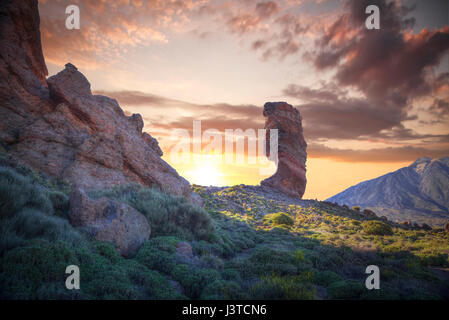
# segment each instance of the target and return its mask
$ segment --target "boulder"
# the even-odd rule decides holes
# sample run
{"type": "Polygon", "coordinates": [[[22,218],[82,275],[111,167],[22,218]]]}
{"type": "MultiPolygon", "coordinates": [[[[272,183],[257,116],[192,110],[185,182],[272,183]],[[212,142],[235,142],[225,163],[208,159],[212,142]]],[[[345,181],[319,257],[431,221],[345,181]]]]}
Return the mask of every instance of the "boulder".
{"type": "Polygon", "coordinates": [[[183,195],[198,204],[197,198],[192,194],[189,182],[183,178],[161,158],[162,152],[156,139],[146,132],[142,132],[144,125],[142,118],[139,114],[125,115],[116,100],[104,96],[92,94],[90,83],[82,73],[71,63],[66,64],[64,70],[47,79],[47,70],[42,52],[39,28],[39,18],[37,1],[26,0],[22,1],[6,1],[0,7],[0,144],[11,155],[21,160],[34,169],[66,181],[72,186],[88,190],[109,188],[116,185],[136,182],[146,186],[156,186],[166,192],[177,195],[183,195]]]}
{"type": "Polygon", "coordinates": [[[280,191],[290,196],[302,198],[306,187],[306,161],[307,155],[306,151],[307,145],[303,135],[302,120],[301,116],[298,110],[285,102],[267,102],[264,106],[263,114],[265,118],[266,140],[266,149],[268,154],[270,151],[270,130],[274,129],[278,129],[278,161],[277,170],[274,175],[262,181],[261,185],[271,187],[280,191]]]}
{"type": "Polygon", "coordinates": [[[70,206],[69,219],[71,224],[76,227],[81,227],[97,240],[109,242],[115,245],[116,249],[124,256],[129,256],[135,254],[143,243],[150,238],[150,226],[146,218],[140,213],[129,205],[111,200],[106,198],[92,199],[87,196],[84,190],[80,189],[76,189],[70,196],[70,206]]]}
{"type": "Polygon", "coordinates": [[[187,242],[181,241],[176,244],[176,253],[181,256],[189,259],[193,257],[192,246],[187,242]]]}

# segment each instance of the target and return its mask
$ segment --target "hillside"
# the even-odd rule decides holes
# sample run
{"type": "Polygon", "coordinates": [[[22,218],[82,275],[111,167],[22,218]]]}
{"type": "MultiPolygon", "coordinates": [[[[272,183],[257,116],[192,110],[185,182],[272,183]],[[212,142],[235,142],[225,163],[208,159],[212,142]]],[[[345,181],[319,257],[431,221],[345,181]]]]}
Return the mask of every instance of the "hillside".
{"type": "MultiPolygon", "coordinates": [[[[114,99],[92,94],[89,81],[74,65],[67,63],[62,71],[49,78],[40,43],[38,4],[36,0],[8,1],[0,7],[0,73],[6,77],[0,77],[0,300],[41,299],[78,299],[82,300],[119,299],[416,299],[449,299],[449,226],[435,228],[393,222],[368,210],[353,209],[333,203],[301,199],[306,187],[307,144],[303,136],[302,117],[297,109],[284,102],[267,103],[264,107],[265,130],[279,130],[279,162],[277,172],[258,186],[207,187],[193,186],[161,158],[162,152],[155,138],[143,131],[143,116],[126,114],[114,99]],[[375,264],[381,269],[381,290],[370,290],[365,287],[366,268],[375,264]],[[66,268],[72,265],[80,267],[80,289],[68,290],[66,268]]],[[[440,211],[447,215],[448,158],[438,160],[422,159],[379,182],[373,190],[362,188],[353,192],[354,197],[401,208],[419,208],[434,219],[440,211]]]]}
{"type": "Polygon", "coordinates": [[[72,192],[69,185],[32,170],[6,155],[2,155],[0,163],[0,235],[0,299],[9,299],[380,299],[449,299],[448,274],[449,234],[442,229],[427,230],[400,225],[329,203],[291,198],[264,187],[238,186],[227,188],[209,188],[194,186],[192,190],[201,195],[205,204],[204,209],[194,206],[182,197],[165,194],[157,190],[137,185],[122,186],[89,194],[94,198],[104,197],[128,204],[145,216],[151,227],[151,236],[136,253],[126,258],[121,257],[111,243],[94,240],[84,228],[75,228],[68,222],[69,214],[68,195],[72,192]],[[81,290],[65,290],[65,267],[72,264],[79,266],[82,275],[81,290]],[[371,264],[379,265],[381,272],[381,289],[369,291],[365,287],[365,267],[371,264]]]}
{"type": "Polygon", "coordinates": [[[394,221],[401,222],[408,220],[419,223],[426,223],[432,225],[442,225],[449,220],[449,157],[434,159],[424,157],[417,160],[409,166],[387,174],[375,179],[363,182],[351,187],[327,200],[341,205],[356,206],[372,210],[379,214],[385,216],[394,221]]]}

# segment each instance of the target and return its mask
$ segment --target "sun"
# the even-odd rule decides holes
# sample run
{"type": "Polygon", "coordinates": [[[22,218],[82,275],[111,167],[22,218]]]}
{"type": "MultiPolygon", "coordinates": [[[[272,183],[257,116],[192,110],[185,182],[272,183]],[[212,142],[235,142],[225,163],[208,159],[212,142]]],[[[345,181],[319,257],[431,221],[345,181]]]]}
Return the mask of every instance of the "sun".
{"type": "Polygon", "coordinates": [[[206,164],[199,165],[192,170],[187,172],[186,175],[191,183],[199,185],[208,186],[216,186],[220,185],[222,173],[215,165],[208,163],[204,163],[206,164]]]}

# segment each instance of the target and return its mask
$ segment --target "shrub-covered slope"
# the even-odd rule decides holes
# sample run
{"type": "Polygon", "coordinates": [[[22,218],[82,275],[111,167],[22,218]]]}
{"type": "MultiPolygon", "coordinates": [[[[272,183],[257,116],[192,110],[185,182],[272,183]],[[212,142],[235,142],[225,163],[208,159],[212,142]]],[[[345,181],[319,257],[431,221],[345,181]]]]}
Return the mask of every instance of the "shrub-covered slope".
{"type": "Polygon", "coordinates": [[[289,198],[260,187],[238,186],[227,188],[193,187],[205,200],[205,209],[195,207],[183,198],[164,194],[157,190],[131,185],[91,193],[93,197],[108,197],[131,205],[148,219],[152,229],[151,237],[134,256],[126,259],[119,255],[112,245],[89,238],[83,229],[75,229],[68,222],[68,196],[71,192],[67,185],[32,171],[4,155],[0,160],[0,299],[7,299],[380,299],[449,299],[447,273],[449,246],[449,236],[441,229],[426,230],[409,228],[365,214],[327,203],[289,198]],[[381,272],[381,290],[370,291],[365,288],[365,267],[371,264],[379,265],[381,272]],[[81,275],[81,289],[70,291],[65,288],[66,267],[73,264],[79,266],[81,275]]]}

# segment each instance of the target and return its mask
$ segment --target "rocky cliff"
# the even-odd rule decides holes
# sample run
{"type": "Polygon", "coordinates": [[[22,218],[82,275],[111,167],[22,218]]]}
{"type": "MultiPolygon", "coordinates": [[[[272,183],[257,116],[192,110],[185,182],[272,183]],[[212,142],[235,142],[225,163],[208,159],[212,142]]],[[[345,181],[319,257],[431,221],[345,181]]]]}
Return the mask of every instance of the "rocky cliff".
{"type": "Polygon", "coordinates": [[[269,178],[262,181],[261,185],[274,188],[288,195],[301,198],[305,191],[307,181],[306,178],[306,161],[307,155],[306,151],[307,145],[303,135],[302,120],[301,116],[298,110],[285,102],[267,102],[264,106],[263,114],[265,118],[265,129],[267,129],[267,135],[266,140],[267,146],[266,150],[270,153],[270,129],[278,129],[278,165],[276,173],[269,178]]]}
{"type": "Polygon", "coordinates": [[[3,149],[35,169],[65,180],[72,185],[86,190],[107,188],[119,184],[135,182],[148,186],[158,186],[164,191],[177,195],[192,196],[189,183],[161,158],[162,152],[156,140],[147,133],[142,132],[143,124],[142,117],[138,114],[126,116],[116,100],[103,96],[92,94],[88,80],[69,62],[62,71],[47,79],[47,71],[41,47],[37,1],[32,0],[25,1],[5,1],[0,7],[0,142],[3,149]]]}

